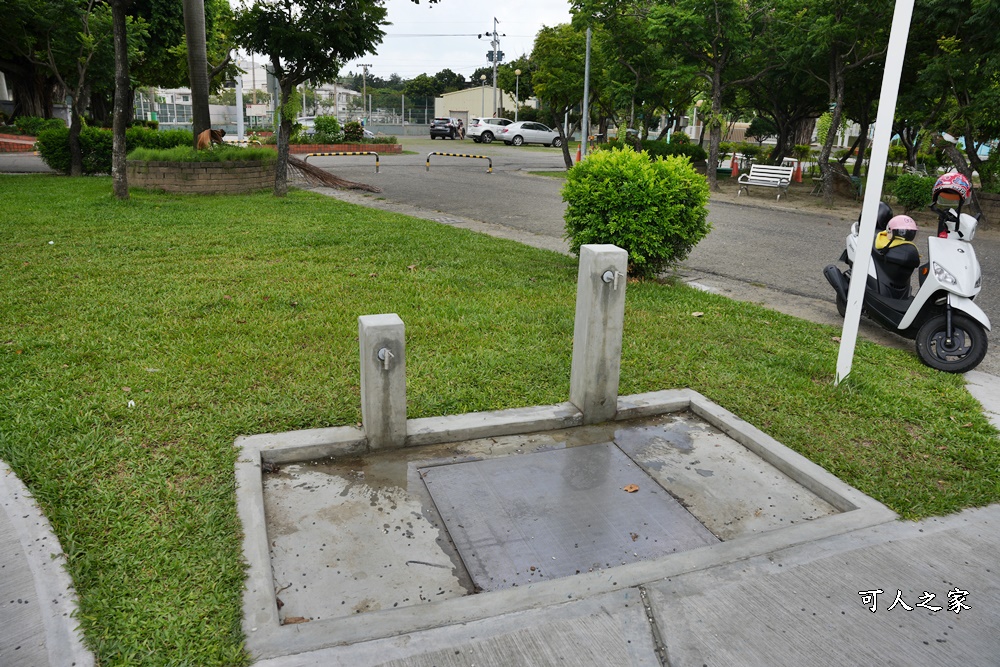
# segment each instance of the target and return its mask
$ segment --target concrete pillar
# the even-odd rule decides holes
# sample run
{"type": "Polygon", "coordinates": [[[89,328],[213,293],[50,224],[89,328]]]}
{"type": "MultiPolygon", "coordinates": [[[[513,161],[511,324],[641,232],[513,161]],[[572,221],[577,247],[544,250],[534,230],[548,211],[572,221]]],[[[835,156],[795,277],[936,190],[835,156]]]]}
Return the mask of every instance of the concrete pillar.
{"type": "Polygon", "coordinates": [[[616,413],[620,371],[628,253],[617,246],[606,244],[581,245],[580,254],[571,375],[570,400],[583,414],[583,423],[590,424],[613,419],[616,413]]]}
{"type": "Polygon", "coordinates": [[[404,324],[397,314],[359,316],[360,369],[362,422],[369,446],[372,450],[403,447],[406,438],[405,331],[404,324]]]}

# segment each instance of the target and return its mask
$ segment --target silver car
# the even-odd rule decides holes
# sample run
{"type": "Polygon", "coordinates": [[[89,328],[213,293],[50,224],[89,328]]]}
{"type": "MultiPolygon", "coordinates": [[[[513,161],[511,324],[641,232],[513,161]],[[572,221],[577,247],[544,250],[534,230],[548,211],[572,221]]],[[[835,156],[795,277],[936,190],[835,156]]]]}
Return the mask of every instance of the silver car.
{"type": "Polygon", "coordinates": [[[562,147],[562,139],[557,131],[537,122],[531,121],[521,121],[504,127],[499,137],[505,144],[518,146],[531,143],[540,144],[547,146],[562,147]]]}
{"type": "Polygon", "coordinates": [[[488,144],[500,136],[504,127],[512,123],[512,121],[506,118],[494,118],[476,117],[470,119],[469,126],[467,130],[467,136],[471,138],[477,143],[484,143],[488,144]]]}

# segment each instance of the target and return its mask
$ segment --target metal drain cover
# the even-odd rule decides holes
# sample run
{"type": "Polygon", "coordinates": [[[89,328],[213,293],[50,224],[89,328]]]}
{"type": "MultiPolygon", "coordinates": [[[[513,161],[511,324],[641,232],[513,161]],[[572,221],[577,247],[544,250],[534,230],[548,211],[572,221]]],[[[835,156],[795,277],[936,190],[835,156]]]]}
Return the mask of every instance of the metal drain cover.
{"type": "Polygon", "coordinates": [[[472,579],[478,588],[487,592],[654,558],[720,541],[612,442],[522,455],[422,468],[420,474],[472,579]],[[634,484],[639,490],[626,492],[634,484]]]}

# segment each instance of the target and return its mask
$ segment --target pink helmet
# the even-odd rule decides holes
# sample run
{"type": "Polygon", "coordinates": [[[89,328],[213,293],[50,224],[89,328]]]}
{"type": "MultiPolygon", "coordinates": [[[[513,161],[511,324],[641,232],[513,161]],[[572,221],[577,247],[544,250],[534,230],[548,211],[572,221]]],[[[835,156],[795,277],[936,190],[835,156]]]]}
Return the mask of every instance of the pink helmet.
{"type": "Polygon", "coordinates": [[[888,222],[887,229],[891,237],[900,237],[908,241],[912,241],[915,237],[918,229],[917,225],[911,216],[904,215],[897,215],[888,222]]]}
{"type": "Polygon", "coordinates": [[[956,207],[967,202],[972,192],[972,184],[965,176],[957,172],[950,172],[939,177],[933,187],[933,200],[936,204],[940,197],[943,204],[953,207],[956,207]]]}

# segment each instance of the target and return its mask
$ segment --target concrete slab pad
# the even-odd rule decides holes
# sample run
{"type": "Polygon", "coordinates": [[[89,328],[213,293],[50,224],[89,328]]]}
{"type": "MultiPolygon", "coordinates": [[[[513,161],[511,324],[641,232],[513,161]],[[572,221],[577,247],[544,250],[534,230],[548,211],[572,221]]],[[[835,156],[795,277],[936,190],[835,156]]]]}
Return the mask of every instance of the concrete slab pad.
{"type": "MultiPolygon", "coordinates": [[[[695,392],[682,390],[621,397],[618,414],[654,415],[637,424],[623,421],[431,445],[357,455],[358,442],[351,433],[259,436],[238,440],[243,449],[237,465],[238,506],[245,533],[244,547],[248,568],[243,617],[248,649],[257,657],[267,658],[410,633],[566,603],[729,562],[894,519],[896,515],[695,392]],[[579,448],[602,443],[632,457],[635,462],[724,541],[671,555],[472,596],[471,579],[420,477],[427,468],[579,448]],[[325,461],[290,461],[291,454],[332,450],[348,455],[325,461]],[[728,506],[743,490],[745,507],[728,506]],[[272,461],[284,461],[275,472],[272,461]]],[[[465,416],[463,423],[501,422],[504,432],[520,431],[512,412],[465,416]]],[[[521,412],[532,424],[539,415],[557,415],[554,425],[577,419],[564,405],[529,409],[521,412]]],[[[454,419],[422,420],[421,437],[433,442],[452,431],[454,419]]]]}
{"type": "Polygon", "coordinates": [[[478,591],[493,591],[654,558],[718,542],[717,538],[612,442],[530,454],[424,468],[422,478],[478,591]]]}

